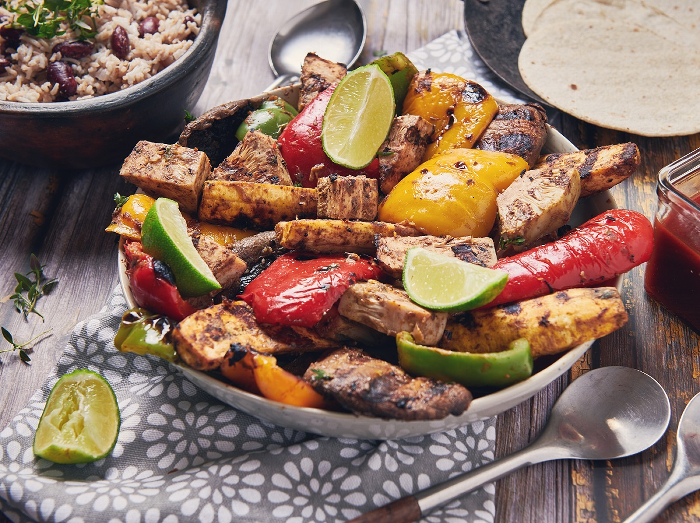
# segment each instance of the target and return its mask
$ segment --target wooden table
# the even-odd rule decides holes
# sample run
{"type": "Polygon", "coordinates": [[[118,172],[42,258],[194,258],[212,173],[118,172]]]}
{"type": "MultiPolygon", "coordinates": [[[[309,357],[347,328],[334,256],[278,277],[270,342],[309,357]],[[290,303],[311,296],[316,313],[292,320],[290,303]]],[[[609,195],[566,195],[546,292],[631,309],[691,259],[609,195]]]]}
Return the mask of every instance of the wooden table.
{"type": "MultiPolygon", "coordinates": [[[[595,367],[621,365],[637,368],[656,378],[669,393],[673,410],[669,433],[657,445],[637,456],[612,462],[557,462],[530,467],[498,482],[496,496],[497,522],[587,522],[622,521],[666,480],[673,457],[677,422],[685,405],[700,389],[699,335],[647,297],[643,287],[643,265],[626,275],[622,293],[631,318],[626,327],[600,341],[573,367],[572,371],[523,404],[498,417],[497,457],[525,446],[541,429],[549,409],[570,380],[595,367]]],[[[53,294],[41,299],[37,308],[45,315],[45,323],[33,314],[26,322],[6,300],[0,307],[0,323],[22,342],[49,328],[52,332],[33,345],[31,365],[23,364],[15,353],[0,354],[0,429],[4,428],[38,388],[50,372],[75,324],[100,310],[117,282],[117,237],[104,232],[113,207],[112,198],[115,192],[127,193],[133,189],[117,177],[118,166],[96,170],[64,172],[28,167],[0,160],[0,297],[11,294],[15,285],[14,272],[27,272],[30,253],[35,253],[46,266],[45,273],[60,280],[53,294]]],[[[267,50],[270,39],[282,23],[314,0],[250,2],[245,0],[230,0],[214,67],[196,114],[216,102],[246,97],[260,92],[274,79],[267,65],[267,50]]],[[[359,63],[371,62],[376,51],[412,51],[452,29],[463,28],[462,3],[458,0],[361,0],[369,26],[366,46],[359,63]]],[[[580,149],[633,140],[642,150],[642,164],[635,176],[612,190],[619,206],[641,211],[651,219],[656,211],[655,176],[661,167],[700,146],[700,135],[665,139],[650,139],[602,129],[563,115],[558,129],[580,149]]],[[[700,496],[691,496],[669,508],[658,521],[700,521],[700,496]]]]}

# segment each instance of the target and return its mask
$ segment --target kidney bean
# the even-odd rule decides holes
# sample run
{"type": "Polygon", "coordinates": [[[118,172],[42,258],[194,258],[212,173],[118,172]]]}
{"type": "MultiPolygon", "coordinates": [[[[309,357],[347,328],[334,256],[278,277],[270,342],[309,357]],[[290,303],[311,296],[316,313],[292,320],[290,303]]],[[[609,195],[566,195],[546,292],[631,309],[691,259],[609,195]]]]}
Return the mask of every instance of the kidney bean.
{"type": "Polygon", "coordinates": [[[111,47],[112,51],[118,58],[123,59],[127,58],[131,49],[128,35],[126,30],[121,26],[116,26],[111,37],[111,47]]]}
{"type": "Polygon", "coordinates": [[[58,61],[49,64],[47,75],[48,80],[53,83],[58,84],[60,94],[66,97],[74,95],[77,90],[77,84],[71,66],[67,62],[58,61]]]}
{"type": "Polygon", "coordinates": [[[155,17],[151,16],[146,18],[140,22],[139,27],[139,35],[142,39],[145,34],[154,34],[158,32],[159,28],[159,20],[155,17]]]}
{"type": "MultiPolygon", "coordinates": [[[[196,21],[193,17],[188,15],[184,18],[185,24],[192,23],[196,23],[196,21]]],[[[197,37],[194,33],[189,33],[186,38],[188,40],[193,40],[197,37]]]]}
{"type": "Polygon", "coordinates": [[[89,55],[93,52],[93,45],[87,42],[79,41],[74,41],[72,42],[63,42],[56,45],[52,48],[52,53],[60,52],[64,58],[65,57],[79,59],[89,55]]]}
{"type": "Polygon", "coordinates": [[[24,32],[24,30],[20,28],[14,28],[8,25],[4,25],[0,27],[0,35],[6,42],[8,46],[16,49],[19,45],[21,36],[24,32]]]}

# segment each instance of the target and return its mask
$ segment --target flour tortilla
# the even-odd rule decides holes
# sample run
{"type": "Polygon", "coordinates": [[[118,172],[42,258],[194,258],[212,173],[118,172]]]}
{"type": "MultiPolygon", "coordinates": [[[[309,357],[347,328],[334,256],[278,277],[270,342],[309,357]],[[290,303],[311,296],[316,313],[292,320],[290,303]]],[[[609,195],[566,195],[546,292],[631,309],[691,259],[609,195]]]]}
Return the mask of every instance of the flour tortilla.
{"type": "Polygon", "coordinates": [[[649,30],[621,22],[589,24],[570,21],[551,24],[532,33],[523,46],[519,60],[519,68],[525,82],[539,95],[550,104],[585,121],[604,127],[646,136],[666,136],[685,135],[700,132],[700,53],[693,48],[687,48],[662,37],[649,30]]]}
{"type": "Polygon", "coordinates": [[[536,20],[548,6],[557,0],[526,0],[523,6],[522,17],[522,24],[525,35],[527,36],[531,33],[536,20]]]}
{"type": "MultiPolygon", "coordinates": [[[[696,46],[700,43],[699,39],[700,31],[694,21],[695,11],[692,6],[682,4],[688,0],[550,0],[549,4],[543,7],[534,19],[529,21],[528,35],[545,27],[565,21],[576,21],[581,24],[624,23],[649,30],[662,37],[684,46],[696,46]]],[[[523,11],[523,24],[525,24],[525,11],[523,11]]],[[[697,2],[700,6],[700,0],[692,0],[697,2]]],[[[700,7],[696,11],[700,14],[700,7]]]]}

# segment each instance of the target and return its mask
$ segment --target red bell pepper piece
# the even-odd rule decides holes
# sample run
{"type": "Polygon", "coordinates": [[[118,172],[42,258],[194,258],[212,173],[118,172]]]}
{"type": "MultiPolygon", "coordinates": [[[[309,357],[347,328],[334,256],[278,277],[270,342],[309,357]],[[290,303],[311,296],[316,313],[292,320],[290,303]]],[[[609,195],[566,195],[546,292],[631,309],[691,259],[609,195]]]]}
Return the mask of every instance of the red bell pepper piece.
{"type": "Polygon", "coordinates": [[[321,137],[323,118],[326,109],[336,85],[332,85],[315,97],[286,127],[278,139],[278,144],[290,175],[295,182],[301,183],[303,187],[314,188],[317,184],[317,177],[323,177],[335,174],[342,176],[355,176],[363,174],[371,178],[379,178],[379,163],[377,157],[365,168],[357,170],[351,169],[334,163],[324,152],[321,137]],[[312,178],[311,169],[317,166],[321,166],[318,174],[312,178]]]}
{"type": "Polygon", "coordinates": [[[501,259],[491,268],[506,271],[510,276],[504,289],[487,307],[535,297],[570,288],[594,286],[623,273],[648,260],[653,249],[653,227],[647,218],[638,212],[622,209],[614,209],[603,213],[569,232],[557,241],[540,246],[511,257],[501,259]]]}
{"type": "Polygon", "coordinates": [[[350,285],[358,281],[378,278],[383,272],[373,260],[353,254],[343,254],[315,256],[297,252],[292,252],[281,256],[247,286],[241,298],[252,306],[258,323],[264,323],[311,327],[320,321],[350,285]]]}
{"type": "Polygon", "coordinates": [[[163,314],[179,322],[197,310],[182,298],[173,281],[168,281],[163,272],[155,270],[153,257],[145,253],[140,242],[133,241],[124,243],[124,251],[129,264],[127,271],[131,290],[135,300],[139,306],[152,312],[163,314]]]}

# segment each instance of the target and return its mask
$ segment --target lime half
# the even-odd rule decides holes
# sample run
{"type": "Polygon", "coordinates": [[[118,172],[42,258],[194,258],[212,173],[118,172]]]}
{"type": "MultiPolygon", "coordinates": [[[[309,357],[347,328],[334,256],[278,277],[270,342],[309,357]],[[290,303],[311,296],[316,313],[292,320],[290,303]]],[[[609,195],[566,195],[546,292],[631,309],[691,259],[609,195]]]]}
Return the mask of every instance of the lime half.
{"type": "Polygon", "coordinates": [[[171,269],[175,277],[175,284],[183,297],[200,296],[221,288],[211,270],[199,254],[187,233],[186,223],[179,209],[177,202],[166,198],[158,198],[148,212],[142,226],[141,237],[144,251],[158,260],[165,262],[171,269]]]}
{"type": "Polygon", "coordinates": [[[35,434],[33,449],[36,456],[61,464],[87,463],[106,457],[112,450],[116,443],[120,425],[120,415],[116,397],[109,383],[100,375],[90,370],[80,369],[60,378],[51,391],[35,434]]]}
{"type": "Polygon", "coordinates": [[[506,272],[482,267],[459,259],[421,248],[408,249],[403,270],[403,285],[412,300],[425,308],[450,312],[469,310],[489,303],[503,290],[509,277],[506,272]]]}
{"type": "Polygon", "coordinates": [[[322,136],[323,149],[333,162],[352,169],[364,168],[372,161],[381,145],[387,136],[393,122],[395,107],[393,90],[389,77],[376,65],[368,65],[349,72],[338,85],[333,93],[325,112],[323,121],[322,136]]]}

